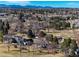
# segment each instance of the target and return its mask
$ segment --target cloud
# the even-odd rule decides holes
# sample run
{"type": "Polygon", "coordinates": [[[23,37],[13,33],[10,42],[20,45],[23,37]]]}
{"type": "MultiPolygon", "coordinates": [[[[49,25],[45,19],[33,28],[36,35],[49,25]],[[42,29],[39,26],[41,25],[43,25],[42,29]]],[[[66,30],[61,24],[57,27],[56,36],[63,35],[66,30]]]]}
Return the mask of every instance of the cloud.
{"type": "MultiPolygon", "coordinates": [[[[29,1],[29,0],[2,0],[2,1],[12,1],[13,2],[13,1],[29,1]]],[[[1,1],[1,0],[0,0],[1,1]]]]}
{"type": "Polygon", "coordinates": [[[77,3],[73,2],[69,2],[71,3],[67,3],[67,5],[77,5],[77,3]]]}
{"type": "Polygon", "coordinates": [[[77,7],[79,6],[79,2],[70,2],[66,4],[66,6],[70,7],[74,7],[72,8],[77,7]]]}
{"type": "Polygon", "coordinates": [[[30,2],[28,1],[7,1],[9,4],[14,5],[19,5],[24,6],[30,4],[30,2]]]}
{"type": "Polygon", "coordinates": [[[79,6],[79,2],[71,2],[67,3],[67,5],[72,6],[79,6]]]}

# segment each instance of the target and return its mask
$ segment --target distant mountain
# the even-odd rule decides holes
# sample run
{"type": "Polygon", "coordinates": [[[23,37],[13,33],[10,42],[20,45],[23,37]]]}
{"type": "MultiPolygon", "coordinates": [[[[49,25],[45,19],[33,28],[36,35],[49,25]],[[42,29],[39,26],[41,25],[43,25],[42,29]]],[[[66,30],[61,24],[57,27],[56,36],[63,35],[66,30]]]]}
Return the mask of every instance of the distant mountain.
{"type": "Polygon", "coordinates": [[[54,7],[44,6],[46,7],[40,6],[34,6],[28,5],[24,7],[27,8],[52,8],[54,7]]]}
{"type": "Polygon", "coordinates": [[[24,6],[18,5],[10,5],[0,4],[0,8],[54,8],[52,7],[48,6],[42,7],[44,6],[36,6],[28,5],[24,6]]]}
{"type": "MultiPolygon", "coordinates": [[[[10,5],[0,4],[0,8],[70,8],[68,7],[56,7],[54,6],[55,7],[47,6],[38,6],[28,5],[24,6],[18,5],[10,5]]],[[[75,9],[75,8],[74,7],[74,9],[75,9]]]]}

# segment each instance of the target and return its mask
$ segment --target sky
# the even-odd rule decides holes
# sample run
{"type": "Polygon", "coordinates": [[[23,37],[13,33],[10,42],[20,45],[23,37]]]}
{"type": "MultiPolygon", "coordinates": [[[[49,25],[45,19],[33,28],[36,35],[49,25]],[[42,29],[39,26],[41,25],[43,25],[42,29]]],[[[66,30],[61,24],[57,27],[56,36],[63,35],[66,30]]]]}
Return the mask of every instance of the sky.
{"type": "Polygon", "coordinates": [[[66,7],[75,8],[79,8],[79,1],[0,1],[0,4],[13,5],[19,5],[23,6],[27,5],[40,6],[45,6],[58,7],[66,7]]]}

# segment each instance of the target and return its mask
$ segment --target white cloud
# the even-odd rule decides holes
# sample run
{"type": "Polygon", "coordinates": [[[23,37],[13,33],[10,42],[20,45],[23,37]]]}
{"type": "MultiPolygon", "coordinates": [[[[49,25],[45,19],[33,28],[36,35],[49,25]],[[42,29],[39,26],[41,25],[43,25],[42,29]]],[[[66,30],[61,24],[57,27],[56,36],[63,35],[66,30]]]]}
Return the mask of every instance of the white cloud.
{"type": "Polygon", "coordinates": [[[28,0],[0,0],[1,1],[13,1],[11,2],[16,1],[30,1],[28,0]]]}
{"type": "Polygon", "coordinates": [[[72,6],[79,6],[79,3],[75,2],[69,2],[71,3],[67,3],[67,5],[72,6]]]}
{"type": "Polygon", "coordinates": [[[66,4],[66,6],[71,7],[78,7],[79,5],[79,3],[75,2],[70,2],[66,4]]]}
{"type": "Polygon", "coordinates": [[[79,0],[0,0],[1,1],[79,1],[79,0]]]}
{"type": "Polygon", "coordinates": [[[7,1],[9,4],[14,5],[12,4],[24,6],[30,4],[30,2],[28,1],[7,1]]]}
{"type": "Polygon", "coordinates": [[[71,3],[67,3],[67,5],[77,5],[77,3],[73,2],[69,2],[71,3]]]}

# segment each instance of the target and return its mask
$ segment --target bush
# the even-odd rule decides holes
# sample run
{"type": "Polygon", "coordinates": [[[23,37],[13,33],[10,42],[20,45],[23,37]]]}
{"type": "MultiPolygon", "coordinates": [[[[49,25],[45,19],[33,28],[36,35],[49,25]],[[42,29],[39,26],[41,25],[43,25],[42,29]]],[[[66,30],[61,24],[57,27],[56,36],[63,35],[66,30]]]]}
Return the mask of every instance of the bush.
{"type": "MultiPolygon", "coordinates": [[[[76,41],[77,40],[73,40],[70,38],[66,39],[64,39],[64,41],[61,45],[61,47],[62,51],[67,52],[68,50],[69,56],[75,56],[75,52],[78,47],[76,41]]],[[[68,54],[67,53],[67,55],[68,55],[68,54]]]]}
{"type": "Polygon", "coordinates": [[[35,36],[33,32],[31,32],[33,31],[29,29],[27,33],[28,37],[30,38],[34,38],[35,36]]]}
{"type": "Polygon", "coordinates": [[[53,39],[53,35],[49,34],[47,36],[46,34],[46,39],[50,41],[54,40],[53,39]]]}
{"type": "Polygon", "coordinates": [[[53,42],[55,42],[55,44],[56,44],[60,43],[58,42],[58,38],[56,37],[55,37],[53,38],[53,42]]]}
{"type": "Polygon", "coordinates": [[[0,40],[2,43],[3,39],[3,32],[0,32],[0,40]]]}
{"type": "Polygon", "coordinates": [[[70,47],[71,39],[72,38],[67,38],[69,39],[64,39],[64,41],[61,45],[61,48],[66,48],[70,47]]]}
{"type": "Polygon", "coordinates": [[[46,33],[42,31],[40,31],[39,34],[40,37],[45,37],[46,35],[46,33]]]}

